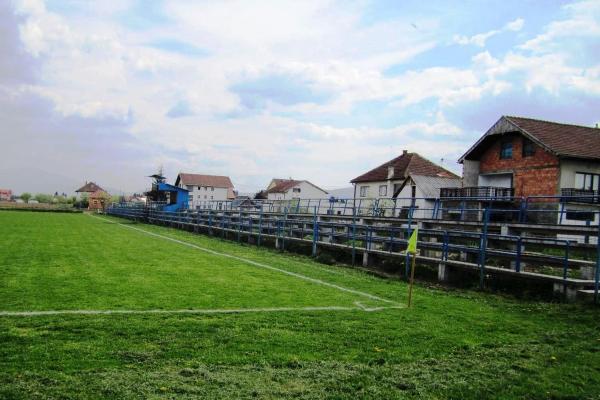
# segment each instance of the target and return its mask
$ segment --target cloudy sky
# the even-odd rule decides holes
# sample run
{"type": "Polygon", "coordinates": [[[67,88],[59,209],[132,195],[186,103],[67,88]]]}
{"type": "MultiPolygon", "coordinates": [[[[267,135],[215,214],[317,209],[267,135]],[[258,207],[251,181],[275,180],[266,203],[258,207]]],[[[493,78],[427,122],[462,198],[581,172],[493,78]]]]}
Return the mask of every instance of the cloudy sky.
{"type": "Polygon", "coordinates": [[[600,122],[600,1],[468,1],[451,4],[445,1],[312,1],[212,1],[170,0],[166,1],[0,0],[0,186],[20,191],[71,191],[88,179],[115,191],[136,192],[149,185],[146,176],[162,165],[170,180],[180,171],[229,175],[240,192],[252,191],[266,185],[272,176],[308,179],[325,188],[346,187],[349,180],[408,148],[460,173],[456,159],[503,114],[524,116],[589,125],[600,122]]]}

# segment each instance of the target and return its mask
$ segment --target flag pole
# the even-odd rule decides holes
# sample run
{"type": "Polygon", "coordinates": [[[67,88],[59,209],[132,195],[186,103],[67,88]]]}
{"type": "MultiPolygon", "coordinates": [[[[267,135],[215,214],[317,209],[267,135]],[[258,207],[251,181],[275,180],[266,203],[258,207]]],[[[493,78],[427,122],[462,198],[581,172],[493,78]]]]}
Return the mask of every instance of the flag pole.
{"type": "Polygon", "coordinates": [[[414,280],[415,263],[416,259],[416,253],[411,253],[411,271],[409,283],[408,302],[408,306],[410,309],[412,302],[412,292],[414,280]]]}
{"type": "Polygon", "coordinates": [[[409,284],[408,301],[408,307],[410,308],[412,304],[412,293],[414,280],[415,266],[417,250],[418,238],[418,225],[411,235],[408,241],[408,244],[406,252],[411,255],[412,260],[411,264],[411,268],[409,284]]]}

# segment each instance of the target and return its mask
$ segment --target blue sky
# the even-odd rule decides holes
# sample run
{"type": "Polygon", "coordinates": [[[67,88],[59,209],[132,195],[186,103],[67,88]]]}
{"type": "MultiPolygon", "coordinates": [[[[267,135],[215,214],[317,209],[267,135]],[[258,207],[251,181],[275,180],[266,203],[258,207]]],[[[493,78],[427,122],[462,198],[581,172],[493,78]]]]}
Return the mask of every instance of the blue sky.
{"type": "Polygon", "coordinates": [[[324,188],[346,187],[352,178],[408,149],[460,173],[456,159],[502,115],[516,115],[588,125],[600,123],[600,1],[468,1],[459,3],[442,1],[227,1],[211,2],[126,0],[117,2],[90,2],[78,0],[13,0],[0,4],[0,112],[4,122],[0,134],[7,156],[0,160],[0,187],[10,186],[17,191],[68,191],[81,182],[89,179],[120,192],[141,191],[148,183],[144,177],[161,165],[172,180],[179,171],[228,175],[242,192],[259,190],[273,177],[305,178],[324,188]]]}

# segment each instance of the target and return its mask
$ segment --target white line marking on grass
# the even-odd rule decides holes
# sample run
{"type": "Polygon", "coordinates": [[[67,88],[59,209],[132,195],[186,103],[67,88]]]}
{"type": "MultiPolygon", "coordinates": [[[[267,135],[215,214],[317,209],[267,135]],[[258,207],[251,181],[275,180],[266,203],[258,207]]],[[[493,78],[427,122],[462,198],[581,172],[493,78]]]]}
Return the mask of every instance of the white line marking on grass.
{"type": "Polygon", "coordinates": [[[104,218],[88,214],[94,218],[113,223],[118,225],[124,227],[166,240],[181,244],[211,254],[241,261],[251,265],[270,270],[275,271],[314,283],[333,288],[342,291],[362,296],[374,300],[392,304],[398,304],[396,302],[368,293],[345,287],[318,279],[282,269],[241,257],[208,249],[191,243],[155,233],[131,226],[118,222],[108,220],[104,218]]]}
{"type": "Polygon", "coordinates": [[[24,317],[68,315],[110,315],[161,314],[227,314],[260,313],[295,312],[299,311],[308,312],[331,311],[361,311],[372,312],[387,309],[405,308],[402,306],[393,306],[369,308],[365,307],[356,301],[356,307],[338,306],[289,307],[265,308],[227,309],[190,309],[168,310],[157,309],[145,310],[55,310],[33,311],[0,311],[0,317],[24,317]]]}

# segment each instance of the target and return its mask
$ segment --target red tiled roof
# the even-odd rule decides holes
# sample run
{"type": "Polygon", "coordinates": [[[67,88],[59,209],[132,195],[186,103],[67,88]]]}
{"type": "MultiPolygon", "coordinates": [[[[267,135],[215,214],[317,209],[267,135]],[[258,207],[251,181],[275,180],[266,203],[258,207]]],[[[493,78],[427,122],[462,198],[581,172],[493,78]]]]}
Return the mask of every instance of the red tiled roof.
{"type": "Polygon", "coordinates": [[[233,185],[229,177],[225,176],[208,175],[198,174],[184,173],[180,173],[176,179],[175,186],[178,186],[180,183],[184,185],[203,186],[208,186],[212,187],[233,189],[233,185]]]}
{"type": "Polygon", "coordinates": [[[271,188],[265,191],[265,193],[286,193],[292,188],[304,182],[308,184],[325,193],[328,192],[306,180],[302,180],[284,179],[275,178],[271,181],[276,184],[271,188]]]}
{"type": "Polygon", "coordinates": [[[531,136],[557,155],[578,158],[583,158],[600,159],[600,129],[596,128],[583,126],[560,123],[519,117],[505,116],[504,118],[513,123],[525,133],[531,136]]]}
{"type": "Polygon", "coordinates": [[[452,178],[459,178],[457,175],[430,161],[415,153],[409,153],[407,152],[353,179],[350,183],[378,181],[384,181],[388,179],[388,167],[393,165],[394,171],[393,179],[401,179],[411,175],[415,175],[452,178]]]}
{"type": "Polygon", "coordinates": [[[301,183],[303,181],[295,180],[275,179],[273,180],[276,184],[270,189],[265,192],[270,193],[285,193],[291,188],[301,183]]]}
{"type": "Polygon", "coordinates": [[[600,129],[591,127],[560,123],[514,116],[503,116],[459,159],[459,163],[466,159],[476,159],[490,142],[487,138],[491,136],[515,131],[521,133],[548,151],[558,156],[563,157],[589,159],[600,159],[600,129]]]}
{"type": "Polygon", "coordinates": [[[102,188],[93,182],[86,182],[86,184],[77,190],[75,191],[78,192],[93,193],[100,190],[100,191],[104,191],[102,188]]]}

